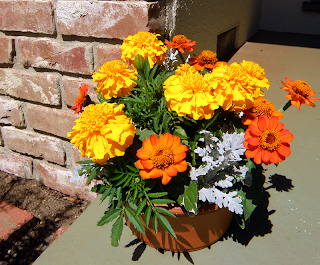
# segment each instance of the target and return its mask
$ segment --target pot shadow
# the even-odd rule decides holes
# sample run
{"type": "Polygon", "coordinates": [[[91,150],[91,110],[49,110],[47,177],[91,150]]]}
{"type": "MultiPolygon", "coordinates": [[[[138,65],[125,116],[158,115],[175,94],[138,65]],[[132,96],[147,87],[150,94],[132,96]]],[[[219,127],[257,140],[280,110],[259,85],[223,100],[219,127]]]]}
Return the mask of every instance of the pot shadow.
{"type": "MultiPolygon", "coordinates": [[[[273,188],[279,192],[288,192],[293,189],[292,180],[285,177],[285,176],[277,174],[272,175],[266,183],[266,184],[270,184],[268,187],[264,188],[258,205],[252,214],[250,220],[245,229],[241,229],[238,224],[234,217],[230,226],[223,236],[219,240],[206,248],[211,249],[211,246],[215,244],[220,241],[228,240],[230,237],[234,241],[246,246],[248,245],[252,238],[260,236],[264,236],[268,234],[272,233],[272,229],[273,225],[269,219],[269,216],[273,214],[276,210],[268,210],[270,193],[266,190],[273,188]]],[[[137,237],[129,243],[124,247],[130,247],[138,244],[134,251],[132,255],[132,260],[135,261],[139,260],[139,259],[145,250],[147,245],[139,239],[137,237]]],[[[193,260],[189,252],[183,252],[184,257],[192,264],[194,264],[193,260]]],[[[172,257],[176,256],[179,261],[182,253],[176,253],[172,252],[172,257]]],[[[162,249],[158,249],[158,253],[164,254],[167,250],[162,249]]]]}

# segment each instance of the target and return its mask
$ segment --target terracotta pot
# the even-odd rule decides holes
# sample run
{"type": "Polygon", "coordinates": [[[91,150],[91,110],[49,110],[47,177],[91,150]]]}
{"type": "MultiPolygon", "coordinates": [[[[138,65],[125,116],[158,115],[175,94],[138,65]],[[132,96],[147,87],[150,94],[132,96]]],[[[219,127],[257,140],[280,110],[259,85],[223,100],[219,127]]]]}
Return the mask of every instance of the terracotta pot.
{"type": "Polygon", "coordinates": [[[160,248],[174,252],[187,252],[199,250],[214,243],[223,235],[230,225],[233,215],[233,213],[224,208],[220,209],[217,205],[210,204],[202,206],[197,216],[191,217],[179,207],[176,207],[169,209],[177,218],[166,216],[176,234],[177,239],[174,239],[159,223],[157,235],[153,229],[152,218],[150,220],[148,229],[146,228],[143,215],[141,219],[146,229],[146,234],[143,234],[136,230],[126,217],[127,224],[134,234],[148,245],[158,249],[160,248]]]}

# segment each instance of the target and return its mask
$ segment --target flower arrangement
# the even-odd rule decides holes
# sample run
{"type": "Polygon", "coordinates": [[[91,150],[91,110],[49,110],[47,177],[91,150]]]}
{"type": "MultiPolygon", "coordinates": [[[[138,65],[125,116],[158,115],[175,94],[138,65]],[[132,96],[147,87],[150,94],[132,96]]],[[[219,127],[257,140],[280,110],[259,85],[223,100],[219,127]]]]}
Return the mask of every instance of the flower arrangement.
{"type": "Polygon", "coordinates": [[[114,221],[111,232],[111,244],[117,247],[122,233],[124,214],[139,232],[146,233],[142,220],[148,225],[151,219],[156,233],[159,223],[172,237],[177,238],[166,216],[176,217],[163,205],[179,205],[192,216],[197,215],[199,208],[204,203],[217,204],[220,208],[225,207],[234,212],[239,225],[244,228],[259,201],[264,181],[262,164],[278,164],[291,154],[290,146],[293,136],[280,121],[285,110],[292,105],[301,108],[302,103],[314,107],[314,92],[305,81],[294,81],[287,78],[282,89],[290,93],[286,96],[289,100],[279,111],[275,111],[275,106],[264,98],[263,88],[268,89],[270,85],[265,75],[264,69],[254,62],[247,61],[229,64],[218,60],[215,53],[208,50],[202,51],[200,55],[184,60],[184,52],[193,52],[196,43],[181,35],[175,36],[171,42],[166,39],[164,43],[159,39],[160,35],[148,32],[140,32],[132,36],[125,38],[121,47],[123,61],[117,60],[107,62],[92,75],[93,81],[97,83],[98,103],[91,102],[87,95],[88,85],[80,86],[80,94],[73,108],[82,113],[68,136],[73,144],[81,151],[81,156],[89,156],[91,160],[77,162],[82,165],[78,170],[77,175],[87,179],[87,185],[96,178],[96,183],[92,191],[102,194],[101,201],[109,199],[109,207],[99,222],[99,226],[114,221]],[[177,54],[182,63],[176,68],[177,54]]]}

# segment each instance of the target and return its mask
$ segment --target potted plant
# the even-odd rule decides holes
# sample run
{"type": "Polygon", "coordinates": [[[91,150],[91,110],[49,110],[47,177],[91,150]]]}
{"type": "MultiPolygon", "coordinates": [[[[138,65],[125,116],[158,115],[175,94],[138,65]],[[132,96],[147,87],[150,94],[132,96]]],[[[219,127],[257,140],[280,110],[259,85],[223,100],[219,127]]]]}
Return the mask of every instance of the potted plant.
{"type": "Polygon", "coordinates": [[[68,136],[80,151],[82,156],[89,156],[91,160],[79,162],[78,176],[87,177],[87,185],[96,178],[96,184],[91,190],[101,194],[101,201],[109,200],[109,207],[98,223],[99,227],[112,221],[111,244],[117,246],[121,236],[125,217],[129,226],[137,236],[151,246],[180,252],[196,250],[213,243],[225,232],[234,216],[241,227],[245,227],[260,198],[264,181],[262,164],[278,164],[291,154],[290,146],[293,136],[280,121],[285,110],[292,105],[300,107],[303,103],[314,107],[314,92],[306,82],[298,80],[294,82],[287,78],[283,88],[287,92],[288,103],[277,112],[273,104],[264,98],[263,88],[268,89],[270,85],[263,69],[257,63],[248,61],[230,64],[217,60],[216,54],[208,50],[202,51],[200,55],[185,59],[184,55],[193,51],[196,43],[181,35],[175,36],[171,42],[158,40],[160,35],[148,32],[140,32],[123,40],[121,60],[108,61],[91,76],[96,83],[99,103],[94,104],[87,95],[88,85],[80,86],[80,94],[73,108],[82,113],[68,136]],[[177,55],[183,63],[176,67],[177,55]]]}

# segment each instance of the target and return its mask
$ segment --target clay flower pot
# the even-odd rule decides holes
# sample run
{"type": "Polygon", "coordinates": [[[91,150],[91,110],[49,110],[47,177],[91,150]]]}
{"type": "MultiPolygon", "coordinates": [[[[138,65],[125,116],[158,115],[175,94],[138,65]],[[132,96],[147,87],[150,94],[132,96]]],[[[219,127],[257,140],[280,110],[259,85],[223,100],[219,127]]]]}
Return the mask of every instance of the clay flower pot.
{"type": "Polygon", "coordinates": [[[166,216],[176,234],[177,239],[174,239],[159,223],[157,235],[155,232],[152,224],[152,220],[150,220],[148,229],[145,225],[143,218],[141,219],[146,229],[146,234],[143,234],[136,230],[126,217],[127,223],[133,234],[148,245],[157,249],[161,248],[167,250],[174,252],[187,252],[199,250],[214,243],[223,235],[230,225],[233,215],[233,213],[226,208],[219,209],[217,205],[212,204],[208,204],[201,207],[199,212],[196,216],[191,217],[179,207],[176,207],[169,209],[177,218],[166,216]]]}

